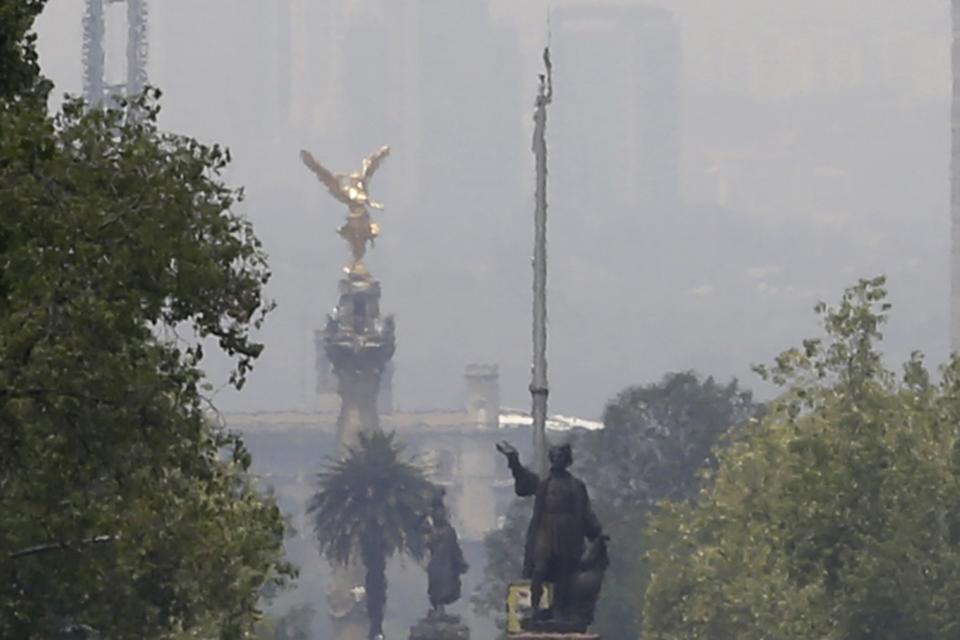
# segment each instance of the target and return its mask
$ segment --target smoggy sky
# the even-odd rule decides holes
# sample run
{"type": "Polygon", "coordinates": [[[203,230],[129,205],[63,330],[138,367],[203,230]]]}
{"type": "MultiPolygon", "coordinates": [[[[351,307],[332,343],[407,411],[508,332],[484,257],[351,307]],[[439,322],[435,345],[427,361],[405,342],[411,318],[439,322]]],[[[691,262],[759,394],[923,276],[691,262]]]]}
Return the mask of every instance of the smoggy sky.
{"type": "MultiPolygon", "coordinates": [[[[749,367],[818,332],[813,304],[834,300],[859,277],[887,273],[893,307],[886,348],[894,361],[919,348],[939,363],[947,349],[950,44],[949,4],[942,0],[687,0],[638,2],[475,0],[153,0],[150,5],[148,75],[164,92],[162,126],[232,148],[235,161],[226,179],[247,189],[242,211],[252,219],[269,252],[274,275],[268,291],[278,304],[263,333],[267,348],[243,393],[220,392],[215,400],[226,410],[310,409],[316,406],[313,335],[336,300],[336,282],[348,252],[334,232],[344,212],[296,158],[302,146],[335,170],[353,169],[377,145],[394,146],[371,189],[388,208],[376,216],[384,229],[369,264],[383,285],[382,309],[397,315],[395,402],[405,410],[460,406],[463,368],[469,362],[499,363],[504,404],[525,407],[529,378],[533,165],[530,144],[532,105],[549,12],[556,92],[548,123],[550,158],[549,286],[551,410],[597,417],[608,399],[626,385],[652,382],[671,370],[692,369],[760,388],[749,367]]],[[[52,0],[38,22],[41,63],[60,93],[82,90],[81,0],[52,0]]],[[[124,10],[120,4],[108,8],[107,80],[123,76],[124,10]]],[[[214,382],[224,380],[224,363],[212,358],[208,368],[214,382]]]]}

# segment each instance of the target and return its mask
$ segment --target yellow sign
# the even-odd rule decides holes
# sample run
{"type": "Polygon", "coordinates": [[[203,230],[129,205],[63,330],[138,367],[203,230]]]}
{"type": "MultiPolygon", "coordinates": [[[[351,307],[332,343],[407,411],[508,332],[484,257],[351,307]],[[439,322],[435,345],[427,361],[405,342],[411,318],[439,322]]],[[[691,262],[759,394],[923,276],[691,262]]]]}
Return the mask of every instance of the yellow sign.
{"type": "MultiPolygon", "coordinates": [[[[508,585],[507,604],[507,633],[517,633],[522,631],[520,624],[522,619],[531,615],[532,610],[530,581],[522,581],[508,585]]],[[[540,603],[540,610],[551,607],[553,584],[544,582],[544,588],[540,603]]]]}

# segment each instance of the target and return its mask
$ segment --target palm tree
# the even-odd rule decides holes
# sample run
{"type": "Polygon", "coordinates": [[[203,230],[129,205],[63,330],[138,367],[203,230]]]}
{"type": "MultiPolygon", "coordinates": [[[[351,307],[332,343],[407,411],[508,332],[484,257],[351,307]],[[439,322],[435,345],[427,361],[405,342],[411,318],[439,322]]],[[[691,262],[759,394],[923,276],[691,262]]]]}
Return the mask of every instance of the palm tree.
{"type": "Polygon", "coordinates": [[[427,479],[424,469],[411,458],[402,456],[402,447],[394,442],[394,434],[375,433],[361,434],[356,445],[348,449],[344,457],[326,466],[318,475],[318,491],[307,506],[314,519],[314,527],[320,551],[332,564],[345,566],[359,559],[365,567],[364,583],[371,639],[381,635],[387,584],[385,573],[387,559],[397,553],[405,553],[417,560],[423,559],[425,549],[422,523],[430,501],[438,488],[427,479]]]}

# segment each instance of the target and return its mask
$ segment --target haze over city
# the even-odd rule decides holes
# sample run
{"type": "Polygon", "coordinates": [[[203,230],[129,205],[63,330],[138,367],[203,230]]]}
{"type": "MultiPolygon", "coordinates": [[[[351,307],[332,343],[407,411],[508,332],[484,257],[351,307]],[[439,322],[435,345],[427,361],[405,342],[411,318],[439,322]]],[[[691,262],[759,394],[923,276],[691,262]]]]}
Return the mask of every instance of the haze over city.
{"type": "MultiPolygon", "coordinates": [[[[383,310],[398,316],[393,401],[403,409],[459,407],[466,363],[499,363],[504,406],[528,406],[533,189],[532,106],[549,21],[556,93],[549,120],[549,355],[552,410],[597,418],[607,400],[625,385],[654,381],[666,371],[691,369],[761,388],[748,368],[819,332],[811,309],[818,300],[832,301],[859,277],[887,274],[893,305],[885,351],[898,360],[917,347],[939,363],[948,349],[949,5],[931,0],[758,1],[534,2],[166,0],[150,4],[148,78],[164,91],[162,126],[229,147],[234,159],[227,179],[248,193],[239,210],[250,217],[269,254],[274,275],[267,292],[278,304],[260,336],[267,346],[242,394],[223,391],[215,399],[223,411],[310,410],[315,407],[314,333],[336,300],[336,282],[348,253],[335,233],[342,211],[297,159],[302,147],[335,170],[349,170],[381,143],[394,147],[371,189],[387,209],[377,217],[384,230],[368,260],[383,287],[383,310]]],[[[53,0],[38,21],[40,60],[58,95],[82,92],[82,3],[53,0]]],[[[123,74],[123,8],[108,4],[107,74],[123,74]]],[[[213,360],[207,365],[215,383],[224,380],[226,367],[213,360]]]]}
{"type": "Polygon", "coordinates": [[[439,640],[954,639],[960,623],[960,53],[960,0],[0,0],[0,637],[76,639],[439,640]]]}

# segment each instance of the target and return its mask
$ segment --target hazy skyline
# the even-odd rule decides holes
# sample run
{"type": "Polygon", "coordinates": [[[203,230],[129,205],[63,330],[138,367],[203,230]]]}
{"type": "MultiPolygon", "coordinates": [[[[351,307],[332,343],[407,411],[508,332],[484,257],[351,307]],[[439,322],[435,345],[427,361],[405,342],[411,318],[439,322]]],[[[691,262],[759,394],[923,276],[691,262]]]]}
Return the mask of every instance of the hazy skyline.
{"type": "MultiPolygon", "coordinates": [[[[596,418],[606,400],[626,385],[651,382],[668,371],[688,368],[757,386],[749,367],[817,332],[811,306],[818,300],[834,301],[857,277],[888,273],[894,305],[887,350],[897,359],[920,347],[936,362],[946,353],[948,292],[949,4],[931,0],[904,5],[891,0],[663,2],[551,2],[554,15],[579,4],[586,17],[565,27],[557,17],[552,36],[557,92],[550,114],[550,409],[596,418]],[[659,8],[677,34],[676,70],[666,49],[643,49],[650,40],[601,15],[619,6],[659,8]],[[676,145],[675,201],[656,200],[643,185],[651,166],[668,161],[670,143],[676,145]],[[649,136],[672,128],[674,136],[650,153],[649,136]]],[[[301,145],[335,169],[350,169],[377,143],[395,148],[372,189],[388,208],[379,218],[385,232],[370,258],[373,273],[383,281],[383,309],[399,316],[394,398],[402,409],[456,406],[465,364],[475,361],[499,363],[505,406],[527,406],[533,188],[530,115],[547,13],[547,2],[332,1],[154,0],[150,5],[149,81],[164,90],[163,126],[235,150],[229,182],[245,185],[249,198],[241,207],[264,240],[275,274],[269,291],[279,304],[262,335],[268,347],[242,394],[217,397],[224,410],[309,409],[313,402],[313,332],[336,301],[336,280],[347,253],[333,231],[343,213],[297,162],[301,145]]],[[[40,62],[60,93],[81,91],[81,1],[52,0],[38,22],[40,62]]],[[[119,15],[111,15],[108,67],[122,50],[119,15]]]]}

